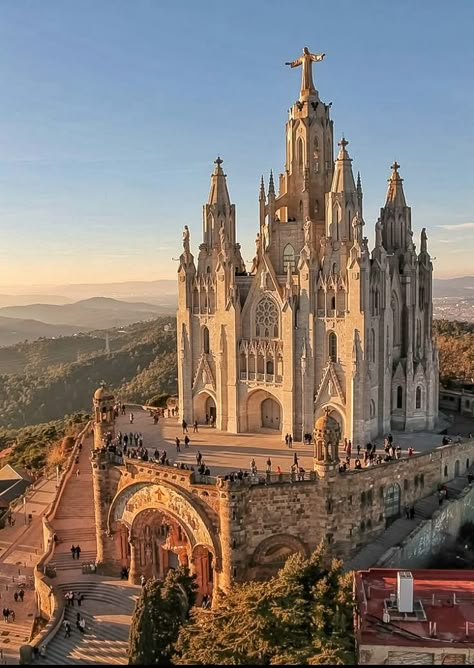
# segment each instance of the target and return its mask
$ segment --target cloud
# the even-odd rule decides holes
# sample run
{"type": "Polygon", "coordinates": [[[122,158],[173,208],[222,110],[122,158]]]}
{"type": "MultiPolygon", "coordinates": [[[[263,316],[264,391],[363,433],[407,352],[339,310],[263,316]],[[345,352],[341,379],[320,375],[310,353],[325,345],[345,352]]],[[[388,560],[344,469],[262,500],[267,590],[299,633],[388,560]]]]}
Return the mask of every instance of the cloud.
{"type": "Polygon", "coordinates": [[[466,223],[450,225],[438,225],[439,228],[447,230],[453,230],[470,229],[474,229],[474,222],[470,222],[472,223],[466,223]]]}
{"type": "Polygon", "coordinates": [[[433,240],[433,243],[440,243],[445,244],[458,243],[458,240],[452,239],[441,239],[437,240],[433,240]]]}

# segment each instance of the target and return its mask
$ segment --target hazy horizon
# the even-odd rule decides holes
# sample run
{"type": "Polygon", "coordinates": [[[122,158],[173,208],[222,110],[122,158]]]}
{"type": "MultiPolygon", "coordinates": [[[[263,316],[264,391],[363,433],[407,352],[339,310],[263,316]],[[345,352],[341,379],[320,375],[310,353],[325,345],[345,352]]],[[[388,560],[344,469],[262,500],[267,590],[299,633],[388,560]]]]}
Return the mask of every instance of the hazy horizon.
{"type": "Polygon", "coordinates": [[[299,93],[300,73],[284,66],[307,46],[327,57],[314,68],[315,83],[323,102],[331,103],[335,142],[345,133],[355,175],[360,169],[364,196],[365,232],[372,248],[375,222],[383,205],[392,161],[398,160],[418,250],[421,229],[425,226],[436,279],[470,275],[474,250],[474,217],[470,207],[472,184],[470,146],[474,137],[474,93],[471,86],[473,3],[465,0],[447,5],[439,0],[426,4],[404,0],[394,3],[300,0],[296,17],[283,0],[226,4],[212,0],[197,4],[186,0],[173,7],[153,2],[130,3],[126,0],[85,0],[78,4],[53,0],[38,4],[20,0],[2,5],[0,15],[2,104],[0,108],[0,224],[2,232],[0,290],[34,290],[62,285],[175,279],[183,226],[189,225],[194,255],[200,242],[202,205],[207,199],[213,162],[218,154],[223,158],[231,199],[236,205],[237,237],[247,263],[254,255],[254,239],[258,229],[258,195],[260,174],[279,173],[284,166],[286,112],[299,93]]]}

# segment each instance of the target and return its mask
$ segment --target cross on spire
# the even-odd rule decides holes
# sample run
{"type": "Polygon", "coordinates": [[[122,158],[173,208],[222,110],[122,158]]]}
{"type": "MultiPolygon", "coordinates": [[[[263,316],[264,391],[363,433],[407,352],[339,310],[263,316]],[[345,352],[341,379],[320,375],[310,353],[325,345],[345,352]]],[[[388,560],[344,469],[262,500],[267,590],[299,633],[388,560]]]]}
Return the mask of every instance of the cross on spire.
{"type": "Polygon", "coordinates": [[[346,140],[344,136],[343,136],[339,142],[338,144],[344,151],[349,142],[346,140]]]}
{"type": "Polygon", "coordinates": [[[391,169],[396,172],[397,172],[400,167],[400,163],[399,165],[396,160],[395,160],[393,164],[391,165],[391,169]]]}
{"type": "Polygon", "coordinates": [[[220,166],[223,162],[223,161],[220,157],[219,155],[216,160],[214,162],[219,168],[220,166]]]}

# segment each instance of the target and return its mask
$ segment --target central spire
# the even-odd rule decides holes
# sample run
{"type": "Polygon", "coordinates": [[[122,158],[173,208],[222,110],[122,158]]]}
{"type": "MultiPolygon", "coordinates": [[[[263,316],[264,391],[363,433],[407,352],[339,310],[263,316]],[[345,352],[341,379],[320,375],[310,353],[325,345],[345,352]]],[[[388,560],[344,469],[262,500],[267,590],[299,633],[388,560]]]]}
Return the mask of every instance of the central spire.
{"type": "Polygon", "coordinates": [[[312,63],[321,61],[325,58],[325,53],[319,54],[314,54],[309,51],[308,47],[304,47],[302,55],[294,61],[286,62],[285,65],[288,65],[292,68],[302,66],[302,75],[300,95],[300,99],[308,97],[312,94],[316,94],[316,90],[313,83],[312,74],[312,63]]]}

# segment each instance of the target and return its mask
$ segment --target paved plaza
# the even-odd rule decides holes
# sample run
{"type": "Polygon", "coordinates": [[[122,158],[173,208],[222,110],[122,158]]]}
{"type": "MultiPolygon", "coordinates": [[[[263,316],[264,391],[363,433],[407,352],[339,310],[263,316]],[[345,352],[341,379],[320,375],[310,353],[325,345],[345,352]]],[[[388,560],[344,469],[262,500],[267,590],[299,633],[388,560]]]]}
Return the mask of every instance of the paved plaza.
{"type": "MultiPolygon", "coordinates": [[[[121,431],[122,433],[137,432],[143,434],[144,444],[152,458],[155,448],[161,452],[165,449],[171,464],[177,462],[196,466],[196,453],[200,452],[206,465],[210,468],[211,475],[221,475],[241,469],[249,471],[251,462],[254,458],[259,472],[266,470],[266,461],[270,456],[273,472],[279,465],[283,473],[289,473],[296,454],[300,466],[307,470],[313,470],[313,446],[294,442],[292,450],[286,446],[279,433],[240,434],[236,435],[225,433],[205,425],[199,425],[197,433],[193,433],[193,425],[188,425],[190,444],[188,448],[184,447],[184,437],[180,419],[175,417],[160,418],[159,423],[155,426],[149,413],[138,406],[128,407],[126,416],[120,416],[116,421],[116,432],[121,431]],[[177,453],[175,441],[176,436],[181,440],[181,452],[177,453]],[[134,415],[134,423],[130,425],[129,416],[131,410],[134,415]]],[[[442,435],[425,432],[410,434],[398,434],[394,432],[394,443],[402,446],[402,457],[406,457],[408,447],[413,447],[415,453],[428,451],[442,444],[442,435]]],[[[383,453],[383,439],[376,440],[378,453],[383,453]]],[[[341,460],[346,456],[341,446],[340,453],[341,460]]],[[[353,446],[352,461],[358,455],[353,446]]],[[[360,453],[363,459],[363,445],[360,453]]]]}

